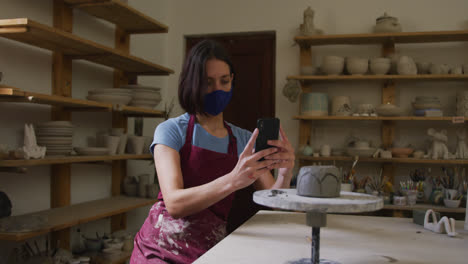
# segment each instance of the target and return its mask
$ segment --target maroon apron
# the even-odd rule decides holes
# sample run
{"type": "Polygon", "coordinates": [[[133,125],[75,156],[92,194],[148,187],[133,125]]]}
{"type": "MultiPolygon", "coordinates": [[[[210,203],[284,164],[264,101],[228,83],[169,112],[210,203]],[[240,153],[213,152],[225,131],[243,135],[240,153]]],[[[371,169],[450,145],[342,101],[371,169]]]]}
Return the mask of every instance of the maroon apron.
{"type": "MultiPolygon", "coordinates": [[[[135,237],[134,248],[130,262],[131,264],[156,263],[191,263],[220,241],[226,236],[226,223],[234,197],[233,193],[208,208],[189,216],[177,219],[172,218],[166,209],[161,191],[158,196],[159,201],[152,207],[146,220],[135,237]]],[[[232,171],[238,161],[236,140],[229,126],[224,123],[229,135],[229,145],[227,154],[212,151],[191,145],[195,121],[195,117],[191,114],[186,134],[186,142],[180,151],[181,167],[184,184],[184,189],[208,183],[232,171]]]]}

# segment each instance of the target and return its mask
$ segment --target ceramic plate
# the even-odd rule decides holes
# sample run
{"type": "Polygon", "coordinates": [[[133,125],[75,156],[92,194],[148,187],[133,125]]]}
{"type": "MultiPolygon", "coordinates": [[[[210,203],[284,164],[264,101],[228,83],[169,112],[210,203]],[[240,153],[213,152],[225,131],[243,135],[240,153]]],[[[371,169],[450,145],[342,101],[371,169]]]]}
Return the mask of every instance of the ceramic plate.
{"type": "Polygon", "coordinates": [[[88,101],[89,100],[101,102],[106,102],[115,104],[119,104],[126,105],[131,101],[132,97],[130,96],[117,95],[109,94],[98,94],[96,95],[91,95],[87,96],[88,101]]]}
{"type": "Polygon", "coordinates": [[[37,125],[37,127],[41,128],[52,127],[57,127],[72,128],[73,126],[73,124],[69,121],[48,121],[50,122],[45,122],[37,125]]]}
{"type": "Polygon", "coordinates": [[[107,155],[109,151],[109,149],[108,148],[98,147],[75,147],[74,150],[80,155],[107,155]]]}
{"type": "Polygon", "coordinates": [[[139,85],[125,85],[121,87],[124,88],[128,88],[133,90],[134,91],[153,91],[151,92],[159,91],[162,89],[158,87],[147,86],[139,85]]]}
{"type": "Polygon", "coordinates": [[[347,151],[348,155],[353,156],[366,157],[370,157],[376,152],[376,148],[348,148],[347,151]]]}
{"type": "Polygon", "coordinates": [[[137,99],[150,100],[160,101],[161,99],[161,94],[159,93],[150,92],[142,91],[135,91],[132,96],[133,100],[137,99]]]}

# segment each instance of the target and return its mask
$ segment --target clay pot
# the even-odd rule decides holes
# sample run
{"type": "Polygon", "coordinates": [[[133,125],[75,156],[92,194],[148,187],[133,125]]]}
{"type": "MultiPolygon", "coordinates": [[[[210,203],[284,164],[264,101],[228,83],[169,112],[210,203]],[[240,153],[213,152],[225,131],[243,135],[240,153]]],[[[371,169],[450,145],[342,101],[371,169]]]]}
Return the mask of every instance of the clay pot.
{"type": "Polygon", "coordinates": [[[402,30],[401,24],[399,23],[397,18],[396,17],[388,16],[386,12],[385,12],[383,16],[377,18],[376,20],[376,24],[374,28],[374,32],[378,33],[393,32],[401,32],[402,30]]]}
{"type": "Polygon", "coordinates": [[[351,107],[350,98],[349,96],[334,96],[332,100],[332,104],[331,109],[332,115],[339,116],[348,116],[352,115],[352,111],[351,107]]]}
{"type": "Polygon", "coordinates": [[[328,114],[328,95],[324,93],[303,93],[301,96],[301,114],[305,115],[316,116],[327,116],[328,114]]]}
{"type": "Polygon", "coordinates": [[[120,140],[120,136],[106,136],[104,137],[105,141],[105,147],[109,149],[108,155],[115,155],[119,146],[120,140]]]}
{"type": "Polygon", "coordinates": [[[344,65],[344,61],[345,61],[343,57],[335,56],[325,56],[323,59],[322,65],[321,67],[322,71],[328,75],[338,75],[343,73],[344,65]]]}
{"type": "Polygon", "coordinates": [[[397,70],[398,74],[403,75],[416,75],[417,73],[417,68],[415,63],[412,58],[411,58],[407,56],[401,56],[397,64],[397,70]]]}
{"type": "Polygon", "coordinates": [[[369,63],[367,59],[363,58],[354,57],[350,57],[346,59],[346,68],[349,74],[354,75],[360,75],[364,74],[368,71],[369,65],[369,63]]]}
{"type": "Polygon", "coordinates": [[[297,183],[297,194],[301,196],[318,197],[326,198],[336,197],[340,197],[341,182],[340,171],[337,167],[333,166],[306,166],[301,168],[298,176],[297,183]]]}
{"type": "Polygon", "coordinates": [[[391,60],[388,58],[375,58],[370,60],[370,70],[372,74],[380,75],[384,75],[388,73],[390,69],[391,65],[391,60]]]}
{"type": "Polygon", "coordinates": [[[144,145],[145,141],[145,137],[141,136],[130,135],[128,139],[128,145],[129,153],[141,155],[143,152],[144,145]]]}

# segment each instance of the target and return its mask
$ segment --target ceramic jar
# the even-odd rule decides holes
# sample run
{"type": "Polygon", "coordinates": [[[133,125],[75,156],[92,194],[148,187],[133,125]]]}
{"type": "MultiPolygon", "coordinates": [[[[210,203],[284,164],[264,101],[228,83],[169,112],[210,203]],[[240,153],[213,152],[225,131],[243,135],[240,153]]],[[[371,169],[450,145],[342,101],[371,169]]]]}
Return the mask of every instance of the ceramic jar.
{"type": "Polygon", "coordinates": [[[457,116],[468,116],[468,91],[459,91],[458,93],[457,91],[456,102],[456,112],[457,116]]]}
{"type": "Polygon", "coordinates": [[[349,74],[354,75],[360,75],[364,74],[368,71],[369,65],[368,59],[356,57],[348,57],[346,60],[346,68],[349,74]]]}
{"type": "Polygon", "coordinates": [[[430,66],[431,68],[431,63],[429,62],[418,62],[416,63],[417,69],[417,73],[420,74],[428,74],[429,72],[430,66]]]}
{"type": "Polygon", "coordinates": [[[318,116],[327,116],[328,114],[328,95],[324,93],[303,93],[301,96],[301,115],[318,116]]]}
{"type": "Polygon", "coordinates": [[[316,67],[309,65],[305,65],[307,66],[301,66],[300,69],[300,74],[303,75],[307,76],[308,75],[314,75],[316,72],[316,67]]]}
{"type": "Polygon", "coordinates": [[[388,58],[374,58],[370,60],[370,70],[372,74],[380,75],[384,75],[388,73],[390,69],[391,65],[391,60],[388,58]]]}
{"type": "Polygon", "coordinates": [[[407,56],[401,56],[398,61],[397,66],[397,73],[401,75],[416,75],[417,73],[417,67],[413,59],[407,56]]]}
{"type": "Polygon", "coordinates": [[[399,23],[397,18],[395,17],[390,16],[385,12],[383,16],[377,18],[376,20],[376,24],[374,28],[374,32],[376,33],[395,32],[401,32],[402,30],[401,24],[399,23]]]}
{"type": "Polygon", "coordinates": [[[325,56],[323,59],[321,69],[325,74],[330,75],[339,75],[343,73],[345,59],[343,57],[337,56],[325,56]]]}
{"type": "Polygon", "coordinates": [[[334,96],[332,100],[332,104],[331,109],[332,115],[337,116],[348,116],[352,115],[352,112],[350,98],[349,96],[334,96]]]}
{"type": "Polygon", "coordinates": [[[327,157],[329,157],[331,154],[331,149],[330,145],[325,144],[321,146],[320,151],[320,156],[327,157]]]}
{"type": "Polygon", "coordinates": [[[340,196],[341,182],[340,171],[337,167],[333,166],[305,166],[300,169],[297,181],[297,194],[301,196],[318,197],[325,198],[338,197],[340,196]]]}

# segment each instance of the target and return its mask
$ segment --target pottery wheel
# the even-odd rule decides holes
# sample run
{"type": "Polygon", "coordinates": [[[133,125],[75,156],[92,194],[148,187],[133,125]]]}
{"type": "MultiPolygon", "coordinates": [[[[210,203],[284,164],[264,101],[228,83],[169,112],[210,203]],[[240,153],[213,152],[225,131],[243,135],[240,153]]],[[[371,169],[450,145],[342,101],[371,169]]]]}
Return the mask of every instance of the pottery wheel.
{"type": "Polygon", "coordinates": [[[296,189],[277,189],[275,190],[268,190],[256,191],[253,196],[253,200],[258,204],[274,208],[296,211],[301,211],[306,212],[306,224],[312,227],[311,258],[304,258],[288,262],[288,264],[340,264],[332,260],[320,259],[320,228],[326,226],[326,213],[352,213],[374,211],[383,208],[383,199],[375,196],[351,192],[340,192],[340,196],[335,198],[319,198],[299,196],[296,189]]]}
{"type": "Polygon", "coordinates": [[[310,211],[324,211],[328,213],[353,213],[375,211],[383,208],[383,199],[375,196],[352,192],[341,192],[340,197],[332,198],[318,198],[302,196],[297,195],[297,189],[278,189],[276,190],[266,190],[256,191],[253,196],[253,199],[255,203],[269,207],[287,210],[307,212],[310,211]]]}

